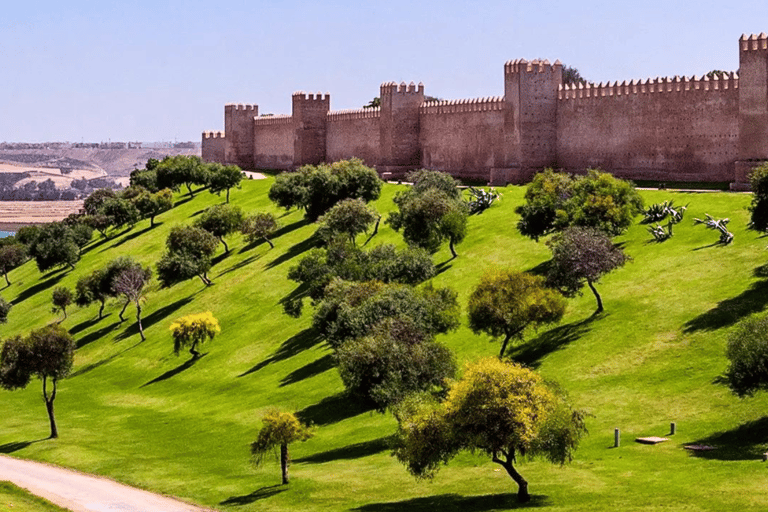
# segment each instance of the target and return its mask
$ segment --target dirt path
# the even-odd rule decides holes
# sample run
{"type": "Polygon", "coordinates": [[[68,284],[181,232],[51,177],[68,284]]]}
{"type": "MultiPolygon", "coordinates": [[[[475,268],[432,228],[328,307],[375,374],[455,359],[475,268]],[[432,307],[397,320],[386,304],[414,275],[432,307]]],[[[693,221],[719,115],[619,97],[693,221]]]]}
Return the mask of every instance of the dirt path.
{"type": "Polygon", "coordinates": [[[211,512],[210,509],[205,509],[128,486],[104,478],[96,477],[49,465],[0,455],[0,481],[8,481],[73,512],[211,512]]]}

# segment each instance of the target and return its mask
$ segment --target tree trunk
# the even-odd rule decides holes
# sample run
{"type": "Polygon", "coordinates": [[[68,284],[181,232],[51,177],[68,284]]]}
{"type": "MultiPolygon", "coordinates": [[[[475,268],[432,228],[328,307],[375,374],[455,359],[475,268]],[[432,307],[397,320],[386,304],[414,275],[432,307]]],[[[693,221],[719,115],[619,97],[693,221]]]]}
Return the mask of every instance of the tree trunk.
{"type": "Polygon", "coordinates": [[[598,307],[597,308],[596,313],[600,313],[604,311],[603,304],[601,297],[593,285],[592,281],[588,280],[587,281],[587,282],[589,286],[596,298],[598,307]]]}
{"type": "Polygon", "coordinates": [[[207,277],[206,273],[202,273],[204,274],[198,274],[198,275],[205,286],[209,286],[211,283],[211,282],[207,277]]]}
{"type": "Polygon", "coordinates": [[[273,243],[269,238],[265,237],[264,238],[270,246],[270,248],[274,249],[274,245],[273,243]]]}
{"type": "Polygon", "coordinates": [[[225,253],[228,253],[229,251],[228,245],[227,244],[224,240],[223,236],[220,236],[219,239],[224,246],[225,250],[225,253]]]}
{"type": "Polygon", "coordinates": [[[449,247],[452,254],[452,257],[455,258],[457,257],[457,254],[455,250],[453,237],[449,241],[449,247]]]}
{"type": "Polygon", "coordinates": [[[185,184],[189,192],[190,197],[194,197],[194,193],[193,192],[190,184],[188,183],[185,184]]]}
{"type": "Polygon", "coordinates": [[[137,312],[136,314],[139,332],[140,332],[141,340],[144,341],[146,340],[144,333],[143,328],[141,321],[141,307],[138,300],[137,300],[136,305],[137,312]]]}
{"type": "Polygon", "coordinates": [[[5,280],[8,286],[12,285],[11,284],[8,277],[8,273],[7,270],[4,269],[4,274],[5,280]]]}
{"type": "Polygon", "coordinates": [[[519,502],[524,503],[528,502],[531,498],[528,489],[528,482],[523,478],[521,474],[516,471],[513,465],[510,455],[505,454],[505,460],[500,459],[495,453],[492,461],[502,465],[510,476],[518,485],[518,492],[517,496],[519,502]]]}
{"type": "Polygon", "coordinates": [[[196,349],[197,342],[193,342],[189,350],[190,353],[193,357],[193,359],[197,359],[200,357],[200,353],[196,349]]]}
{"type": "Polygon", "coordinates": [[[100,304],[99,315],[98,317],[100,321],[103,317],[103,311],[105,307],[105,300],[101,300],[100,304]]]}
{"type": "Polygon", "coordinates": [[[120,321],[123,322],[124,320],[124,313],[130,303],[130,300],[127,300],[124,305],[119,315],[120,321]]]}
{"type": "Polygon", "coordinates": [[[381,215],[379,215],[375,224],[374,230],[373,231],[371,235],[371,237],[375,236],[378,232],[379,227],[381,219],[382,218],[381,215]]]}
{"type": "Polygon", "coordinates": [[[288,472],[289,460],[288,445],[284,443],[280,446],[281,456],[282,483],[283,484],[288,484],[289,482],[288,472]]]}
{"type": "Polygon", "coordinates": [[[501,349],[499,356],[499,359],[502,359],[507,347],[508,342],[512,335],[511,333],[506,335],[505,339],[503,341],[501,349]]]}
{"type": "Polygon", "coordinates": [[[228,204],[230,201],[230,190],[228,187],[226,190],[226,203],[228,204]]]}
{"type": "Polygon", "coordinates": [[[154,221],[155,215],[151,215],[150,218],[150,228],[153,228],[154,226],[154,221]]]}
{"type": "Polygon", "coordinates": [[[43,377],[43,395],[49,419],[51,433],[49,438],[54,439],[59,437],[54,415],[54,401],[56,394],[56,378],[52,379],[53,388],[50,396],[48,396],[46,386],[47,388],[47,377],[43,377]]]}

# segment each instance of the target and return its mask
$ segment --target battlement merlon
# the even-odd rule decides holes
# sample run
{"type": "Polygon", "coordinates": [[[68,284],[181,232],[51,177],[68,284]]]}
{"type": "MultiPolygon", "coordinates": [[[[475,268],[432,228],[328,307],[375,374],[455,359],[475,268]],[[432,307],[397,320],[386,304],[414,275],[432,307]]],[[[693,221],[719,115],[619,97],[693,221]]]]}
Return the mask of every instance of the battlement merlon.
{"type": "Polygon", "coordinates": [[[258,105],[254,104],[240,104],[230,103],[225,105],[225,112],[234,112],[249,113],[253,113],[253,115],[258,115],[258,105]]]}
{"type": "Polygon", "coordinates": [[[221,131],[204,131],[203,134],[203,139],[221,139],[225,138],[225,132],[221,131]]]}
{"type": "Polygon", "coordinates": [[[725,92],[739,88],[739,76],[734,72],[724,73],[714,73],[711,77],[704,75],[700,77],[693,76],[689,77],[683,77],[677,76],[651,79],[617,82],[560,85],[558,89],[558,99],[570,99],[619,96],[633,94],[672,93],[676,92],[715,91],[725,92]]]}
{"type": "Polygon", "coordinates": [[[563,66],[560,60],[556,60],[554,64],[551,64],[547,59],[542,60],[536,59],[529,61],[522,59],[517,59],[512,61],[507,61],[504,66],[505,74],[528,73],[528,74],[549,72],[550,73],[562,73],[563,66]]]}
{"type": "Polygon", "coordinates": [[[399,84],[394,81],[390,82],[381,83],[380,90],[381,97],[388,96],[395,94],[424,94],[424,84],[420,82],[417,86],[412,80],[407,86],[404,81],[399,84]]]}
{"type": "Polygon", "coordinates": [[[765,32],[758,35],[752,34],[748,36],[744,33],[739,40],[740,44],[740,51],[744,52],[751,51],[768,51],[768,36],[765,32]]]}
{"type": "Polygon", "coordinates": [[[293,101],[308,102],[313,101],[330,102],[330,93],[323,94],[319,92],[317,94],[307,93],[303,91],[297,91],[292,94],[293,101]]]}

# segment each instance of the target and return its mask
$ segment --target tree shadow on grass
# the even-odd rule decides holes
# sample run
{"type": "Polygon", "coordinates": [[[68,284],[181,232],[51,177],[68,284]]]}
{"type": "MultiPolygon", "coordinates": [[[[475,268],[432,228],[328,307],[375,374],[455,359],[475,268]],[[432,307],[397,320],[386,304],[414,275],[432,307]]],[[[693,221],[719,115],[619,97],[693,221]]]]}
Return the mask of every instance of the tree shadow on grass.
{"type": "Polygon", "coordinates": [[[522,344],[508,349],[507,353],[512,360],[533,368],[538,368],[543,358],[547,355],[557,350],[561,349],[580,338],[590,331],[590,324],[602,316],[594,314],[583,320],[571,323],[551,329],[522,344]]]}
{"type": "Polygon", "coordinates": [[[533,495],[528,503],[519,503],[515,493],[501,493],[496,494],[473,496],[461,496],[457,494],[446,494],[417,498],[395,502],[381,503],[375,503],[362,506],[351,510],[363,512],[412,512],[416,511],[465,512],[485,512],[518,509],[537,508],[549,506],[547,496],[533,495]]]}
{"type": "Polygon", "coordinates": [[[390,449],[392,436],[385,436],[379,438],[342,447],[318,453],[301,458],[293,459],[293,462],[300,463],[325,463],[340,460],[345,460],[356,459],[376,454],[390,449]]]}
{"type": "MultiPolygon", "coordinates": [[[[192,301],[194,299],[190,296],[176,301],[155,311],[144,317],[142,317],[142,325],[145,331],[154,324],[162,320],[174,312],[192,301]]],[[[118,340],[126,339],[139,333],[138,329],[138,325],[135,321],[125,329],[121,334],[117,336],[118,340]]]]}
{"type": "Polygon", "coordinates": [[[450,262],[455,258],[451,258],[435,266],[435,270],[436,270],[435,274],[436,276],[441,274],[447,271],[452,268],[453,265],[450,262]]]}
{"type": "MultiPolygon", "coordinates": [[[[272,233],[269,238],[274,242],[278,238],[312,223],[307,219],[303,219],[277,229],[274,233],[272,233]]],[[[265,239],[261,238],[241,248],[239,252],[242,253],[253,249],[266,243],[265,239]]]]}
{"type": "Polygon", "coordinates": [[[282,343],[278,350],[269,357],[238,376],[243,377],[252,373],[256,372],[270,364],[288,359],[302,352],[311,348],[321,342],[322,338],[319,333],[315,329],[310,327],[298,333],[282,343]]]}
{"type": "Polygon", "coordinates": [[[12,302],[13,305],[17,305],[36,294],[41,292],[57,284],[67,273],[61,269],[46,275],[51,277],[48,277],[43,281],[22,291],[12,302]]]}
{"type": "Polygon", "coordinates": [[[75,335],[80,332],[89,328],[101,321],[97,316],[96,318],[86,320],[72,327],[69,331],[70,335],[75,335]]]}
{"type": "Polygon", "coordinates": [[[109,247],[112,248],[118,247],[131,240],[132,240],[149,231],[154,228],[148,226],[148,227],[130,234],[122,238],[121,240],[117,241],[109,247]]]}
{"type": "Polygon", "coordinates": [[[76,348],[78,349],[83,347],[101,338],[107,334],[111,331],[116,327],[119,326],[119,322],[116,322],[95,331],[83,337],[76,340],[76,348]]]}
{"type": "Polygon", "coordinates": [[[101,360],[94,363],[91,363],[80,368],[73,372],[69,377],[72,378],[82,375],[102,366],[110,362],[126,352],[134,348],[141,343],[137,343],[132,346],[118,352],[106,358],[101,360]]]}
{"type": "MultiPolygon", "coordinates": [[[[130,226],[117,233],[113,232],[108,238],[108,240],[116,240],[124,235],[125,235],[130,232],[133,228],[133,226],[130,226]]],[[[101,253],[105,251],[109,250],[116,245],[111,245],[111,246],[103,248],[99,251],[101,253]]]]}
{"type": "Polygon", "coordinates": [[[768,304],[768,265],[764,265],[754,269],[753,275],[763,279],[752,283],[750,287],[738,296],[718,302],[717,306],[691,320],[684,325],[684,333],[700,331],[712,331],[735,324],[743,318],[755,313],[763,311],[768,304]]]}
{"type": "Polygon", "coordinates": [[[31,441],[15,442],[11,442],[0,445],[0,454],[9,454],[23,449],[35,443],[47,440],[47,438],[31,441]]]}
{"type": "Polygon", "coordinates": [[[203,352],[198,358],[193,357],[188,360],[175,368],[166,372],[159,376],[147,382],[141,386],[141,388],[160,382],[167,380],[192,367],[196,363],[208,354],[203,352]]]}
{"type": "Polygon", "coordinates": [[[290,385],[315,376],[329,370],[335,366],[333,356],[328,354],[286,375],[280,382],[280,387],[290,385]]]}
{"type": "Polygon", "coordinates": [[[768,416],[748,422],[728,431],[718,432],[704,438],[697,440],[689,444],[714,446],[715,450],[701,451],[691,451],[692,455],[701,458],[725,461],[756,460],[762,459],[762,454],[768,451],[768,416]]]}
{"type": "Polygon", "coordinates": [[[295,414],[298,419],[306,424],[311,424],[321,426],[332,424],[358,415],[367,412],[374,411],[373,406],[353,398],[343,391],[335,395],[325,398],[319,402],[303,409],[295,414]]]}
{"type": "Polygon", "coordinates": [[[218,504],[221,505],[231,505],[240,506],[250,504],[256,501],[271,497],[287,490],[289,486],[281,485],[272,485],[274,486],[263,487],[247,495],[230,497],[218,504]]]}
{"type": "Polygon", "coordinates": [[[311,249],[319,246],[320,240],[313,235],[306,239],[293,245],[284,253],[267,264],[266,268],[271,269],[311,249]]]}
{"type": "Polygon", "coordinates": [[[91,242],[84,248],[80,252],[80,256],[83,256],[92,250],[97,248],[111,240],[110,238],[104,237],[99,234],[100,238],[98,242],[91,242]]]}
{"type": "Polygon", "coordinates": [[[226,269],[221,271],[216,277],[220,277],[231,272],[238,270],[257,260],[261,258],[262,254],[255,254],[238,263],[233,265],[226,269]]]}

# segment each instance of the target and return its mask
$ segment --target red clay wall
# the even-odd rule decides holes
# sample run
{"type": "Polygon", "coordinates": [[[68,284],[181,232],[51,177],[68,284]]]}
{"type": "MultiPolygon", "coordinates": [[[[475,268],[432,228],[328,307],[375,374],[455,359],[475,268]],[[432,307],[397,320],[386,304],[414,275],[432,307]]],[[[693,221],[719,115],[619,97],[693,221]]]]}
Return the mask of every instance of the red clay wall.
{"type": "Polygon", "coordinates": [[[450,172],[454,177],[490,180],[490,168],[499,167],[503,157],[504,135],[504,101],[502,97],[466,100],[436,102],[424,104],[420,110],[420,143],[422,150],[421,167],[450,172]]]}
{"type": "Polygon", "coordinates": [[[329,112],[327,120],[327,158],[330,162],[356,157],[362,159],[366,165],[371,166],[378,165],[380,161],[380,109],[375,107],[370,109],[348,110],[329,112]]]}
{"type": "Polygon", "coordinates": [[[214,131],[212,132],[203,132],[202,137],[201,151],[202,159],[207,162],[225,162],[225,133],[220,131],[214,131]]]}
{"type": "Polygon", "coordinates": [[[738,155],[739,111],[738,79],[732,74],[723,80],[661,79],[647,82],[561,90],[559,94],[557,124],[557,164],[565,169],[579,171],[589,168],[601,168],[623,178],[680,181],[732,181],[734,177],[733,163],[738,155]]]}
{"type": "Polygon", "coordinates": [[[276,116],[270,117],[257,118],[254,122],[254,167],[262,169],[289,169],[293,167],[294,161],[294,124],[291,116],[276,116]]]}

